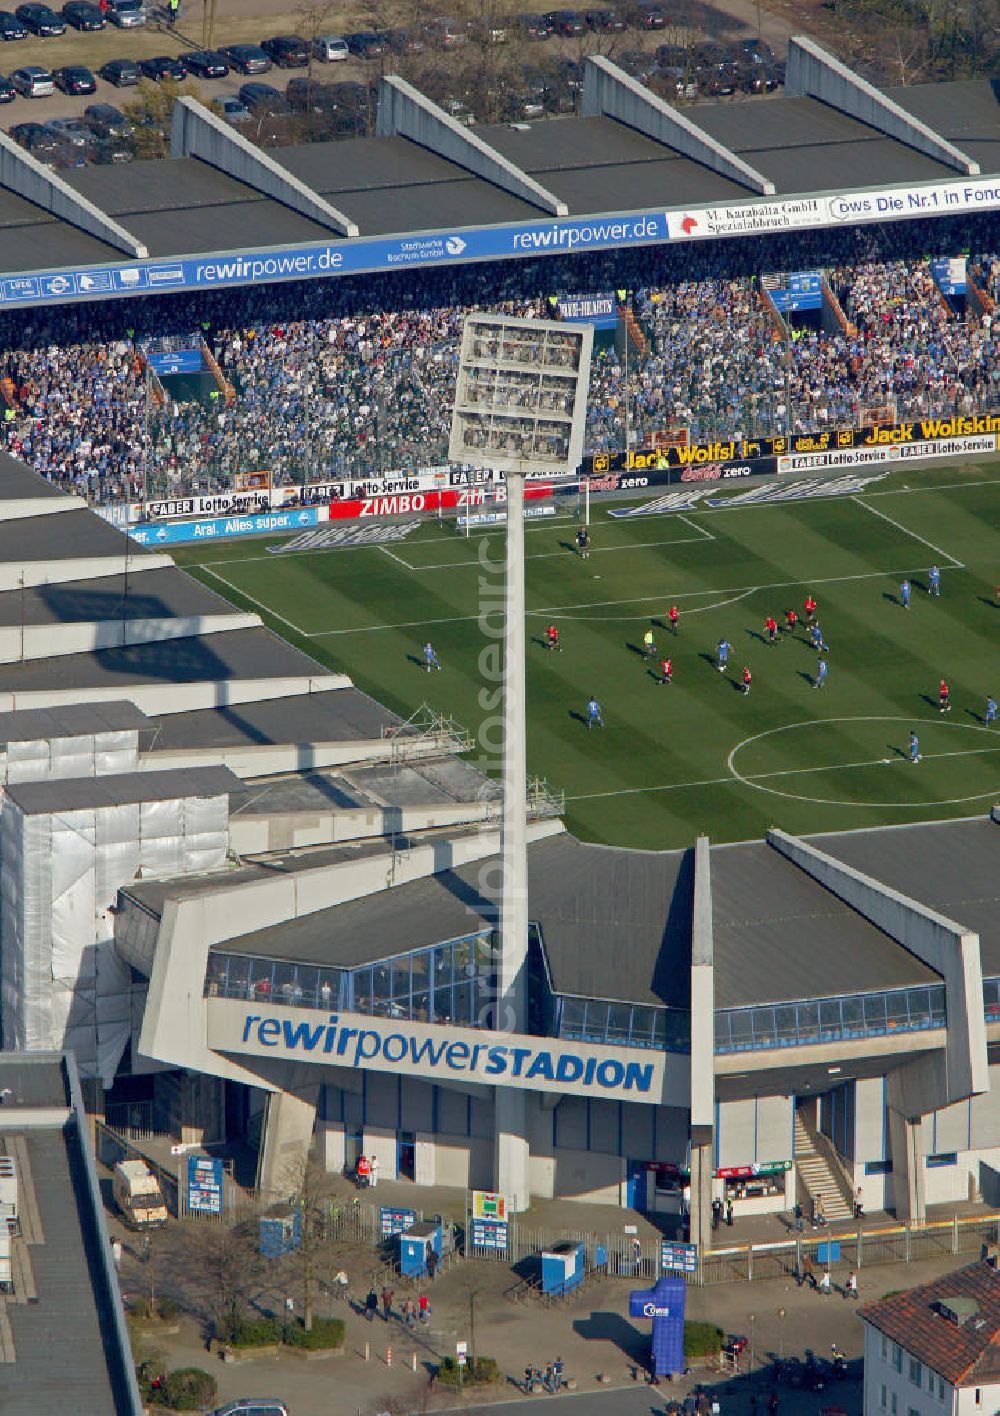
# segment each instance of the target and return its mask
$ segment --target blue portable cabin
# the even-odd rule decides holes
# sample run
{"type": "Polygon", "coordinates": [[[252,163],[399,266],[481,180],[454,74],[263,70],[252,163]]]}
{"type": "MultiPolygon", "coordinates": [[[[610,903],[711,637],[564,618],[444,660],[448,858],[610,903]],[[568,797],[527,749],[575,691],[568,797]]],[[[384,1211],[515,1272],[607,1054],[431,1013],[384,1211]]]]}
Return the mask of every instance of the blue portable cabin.
{"type": "Polygon", "coordinates": [[[404,1277],[423,1277],[427,1275],[427,1259],[428,1245],[432,1248],[440,1261],[442,1254],[442,1227],[440,1223],[428,1222],[417,1222],[399,1235],[400,1271],[404,1277]]]}
{"type": "Polygon", "coordinates": [[[583,1281],[585,1272],[584,1245],[578,1241],[562,1240],[542,1252],[542,1292],[548,1294],[564,1294],[572,1291],[583,1281]]]}

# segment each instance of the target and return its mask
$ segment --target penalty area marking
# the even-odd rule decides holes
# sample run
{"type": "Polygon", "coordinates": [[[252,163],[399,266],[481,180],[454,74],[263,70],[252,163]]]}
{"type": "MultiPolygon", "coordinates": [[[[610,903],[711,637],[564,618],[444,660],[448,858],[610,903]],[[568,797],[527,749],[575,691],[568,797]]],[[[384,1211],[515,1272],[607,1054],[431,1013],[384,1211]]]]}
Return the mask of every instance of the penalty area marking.
{"type": "Polygon", "coordinates": [[[206,562],[194,567],[204,571],[229,589],[236,595],[256,606],[267,615],[278,620],[301,637],[307,638],[312,636],[268,605],[255,597],[214,570],[206,562]]]}
{"type": "Polygon", "coordinates": [[[851,501],[933,551],[941,558],[949,562],[952,568],[963,569],[964,564],[944,550],[879,509],[869,505],[859,495],[851,496],[851,501]]]}
{"type": "MultiPolygon", "coordinates": [[[[957,797],[916,801],[867,801],[833,799],[786,791],[765,783],[775,777],[837,771],[879,766],[912,765],[907,757],[898,755],[857,762],[835,763],[822,767],[791,769],[755,774],[743,774],[735,767],[735,759],[743,749],[760,740],[798,729],[859,722],[912,723],[913,717],[878,715],[865,715],[851,717],[805,720],[770,729],[751,736],[736,744],[727,756],[727,766],[733,779],[757,790],[794,800],[820,805],[886,809],[923,809],[928,807],[958,805],[996,795],[997,785],[984,791],[957,797]]],[[[939,753],[921,754],[921,761],[1000,752],[1000,744],[939,753]]],[[[937,727],[993,735],[990,729],[982,725],[955,723],[938,723],[937,727]]],[[[920,720],[926,728],[926,721],[920,720]]]]}

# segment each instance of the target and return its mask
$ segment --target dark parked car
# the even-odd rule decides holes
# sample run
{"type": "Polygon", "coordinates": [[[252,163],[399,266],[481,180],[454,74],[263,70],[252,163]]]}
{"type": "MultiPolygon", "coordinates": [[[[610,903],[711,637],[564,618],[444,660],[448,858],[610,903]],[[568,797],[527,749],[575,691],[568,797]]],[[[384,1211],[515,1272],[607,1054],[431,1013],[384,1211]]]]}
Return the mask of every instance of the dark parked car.
{"type": "Polygon", "coordinates": [[[666,17],[661,5],[654,3],[648,3],[648,0],[640,0],[636,10],[638,28],[650,31],[665,29],[666,17]]]}
{"type": "Polygon", "coordinates": [[[97,141],[91,129],[77,118],[64,117],[49,120],[44,126],[52,133],[67,147],[76,148],[88,153],[96,149],[97,141]]]}
{"type": "Polygon", "coordinates": [[[94,74],[87,68],[83,66],[72,65],[62,67],[53,71],[53,77],[56,87],[68,95],[87,95],[96,92],[96,80],[94,74]]]}
{"type": "Polygon", "coordinates": [[[226,77],[230,73],[230,68],[223,55],[217,51],[201,50],[185,54],[183,62],[188,73],[193,76],[200,79],[214,79],[226,77]]]}
{"type": "Polygon", "coordinates": [[[334,86],[322,81],[299,77],[288,80],[285,91],[286,97],[292,109],[297,112],[311,112],[321,114],[330,114],[336,112],[338,106],[333,90],[334,86]]]}
{"type": "Polygon", "coordinates": [[[95,164],[104,165],[117,165],[131,162],[135,156],[130,144],[120,139],[112,137],[98,141],[91,155],[91,159],[95,164]]]}
{"type": "Polygon", "coordinates": [[[106,19],[98,5],[93,3],[89,0],[69,0],[62,8],[61,14],[64,20],[73,27],[83,32],[91,32],[103,30],[106,26],[106,19]]]}
{"type": "Polygon", "coordinates": [[[0,11],[0,41],[16,41],[28,39],[28,30],[13,13],[6,11],[0,11]]]}
{"type": "Polygon", "coordinates": [[[270,59],[261,47],[253,44],[235,44],[221,48],[219,52],[231,68],[242,74],[255,75],[269,72],[272,66],[270,59]]]}
{"type": "Polygon", "coordinates": [[[115,106],[107,103],[97,103],[86,106],[83,115],[83,120],[99,139],[127,139],[134,135],[134,127],[130,119],[115,106]]]}
{"type": "Polygon", "coordinates": [[[180,59],[169,56],[157,56],[140,61],[139,67],[142,75],[155,81],[161,81],[168,80],[176,82],[182,82],[186,76],[187,72],[185,65],[180,59]]]}
{"type": "Polygon", "coordinates": [[[755,64],[761,65],[774,62],[774,55],[770,45],[760,39],[747,39],[740,42],[739,48],[742,56],[755,64]]]}
{"type": "Polygon", "coordinates": [[[628,27],[627,21],[622,14],[614,10],[608,9],[597,9],[585,12],[585,20],[589,29],[596,32],[613,33],[624,32],[628,27]]]}
{"type": "Polygon", "coordinates": [[[387,47],[397,54],[423,54],[426,50],[426,42],[416,31],[403,28],[397,28],[378,33],[378,38],[382,40],[387,47]]]}
{"type": "Polygon", "coordinates": [[[309,60],[309,46],[306,40],[296,35],[283,35],[265,39],[260,46],[274,64],[284,68],[292,68],[307,67],[309,60]]]}
{"type": "Polygon", "coordinates": [[[363,31],[345,35],[345,40],[351,53],[357,57],[369,59],[376,58],[384,54],[386,50],[386,46],[381,36],[374,32],[363,31]]]}
{"type": "Polygon", "coordinates": [[[271,85],[259,83],[248,83],[241,86],[238,96],[241,102],[249,109],[252,116],[278,116],[290,114],[292,110],[287,98],[271,85]]]}
{"type": "Polygon", "coordinates": [[[6,104],[14,101],[16,97],[16,91],[9,79],[4,76],[0,75],[0,104],[6,104]]]}
{"type": "Polygon", "coordinates": [[[99,76],[106,81],[117,87],[133,86],[138,84],[141,76],[139,66],[134,61],[127,59],[117,59],[106,62],[99,71],[99,76]]]}
{"type": "Polygon", "coordinates": [[[47,5],[39,3],[29,3],[18,6],[15,12],[16,16],[28,29],[31,33],[44,37],[53,37],[63,35],[67,28],[62,19],[47,5]]]}
{"type": "Polygon", "coordinates": [[[516,16],[516,23],[527,38],[541,41],[550,38],[553,31],[545,15],[537,13],[524,13],[516,16]]]}
{"type": "Polygon", "coordinates": [[[27,122],[16,125],[10,129],[10,136],[24,149],[43,162],[55,162],[63,151],[63,145],[59,139],[43,125],[33,122],[27,122]]]}
{"type": "Polygon", "coordinates": [[[572,36],[583,34],[587,27],[583,15],[580,11],[568,9],[550,11],[544,16],[551,28],[553,33],[560,36],[572,36]]]}

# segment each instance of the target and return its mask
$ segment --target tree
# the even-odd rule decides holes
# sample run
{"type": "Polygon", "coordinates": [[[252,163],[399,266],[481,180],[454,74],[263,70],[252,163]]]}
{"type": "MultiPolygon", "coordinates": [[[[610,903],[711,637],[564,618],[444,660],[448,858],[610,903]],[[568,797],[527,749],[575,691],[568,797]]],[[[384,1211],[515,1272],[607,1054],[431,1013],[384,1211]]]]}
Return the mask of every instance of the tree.
{"type": "Polygon", "coordinates": [[[196,1221],[189,1226],[186,1234],[188,1271],[204,1298],[205,1308],[214,1321],[216,1335],[225,1340],[232,1340],[237,1334],[244,1320],[247,1306],[258,1287],[262,1269],[262,1264],[252,1231],[248,1226],[196,1221]]]}
{"type": "Polygon", "coordinates": [[[291,1258],[301,1284],[303,1304],[303,1324],[306,1332],[312,1331],[314,1301],[320,1266],[328,1243],[327,1227],[325,1221],[325,1204],[328,1186],[325,1172],[317,1158],[310,1153],[301,1160],[290,1165],[286,1170],[285,1183],[291,1205],[300,1213],[301,1239],[291,1258]]]}
{"type": "Polygon", "coordinates": [[[122,110],[134,125],[135,133],[132,141],[137,159],[160,158],[168,155],[170,144],[170,130],[174,105],[179,97],[188,96],[203,102],[201,93],[196,85],[187,81],[181,84],[168,80],[158,83],[144,78],[138,86],[135,97],[121,105],[122,110]]]}

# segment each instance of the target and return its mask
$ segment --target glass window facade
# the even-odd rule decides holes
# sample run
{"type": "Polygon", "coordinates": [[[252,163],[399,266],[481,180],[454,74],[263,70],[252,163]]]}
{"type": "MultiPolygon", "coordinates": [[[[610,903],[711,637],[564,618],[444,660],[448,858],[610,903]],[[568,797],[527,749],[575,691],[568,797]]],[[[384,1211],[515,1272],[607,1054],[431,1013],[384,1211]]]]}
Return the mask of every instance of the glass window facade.
{"type": "Polygon", "coordinates": [[[690,1052],[690,1014],[683,1010],[563,996],[556,998],[556,1016],[555,1035],[572,1040],[683,1052],[690,1052]]]}
{"type": "Polygon", "coordinates": [[[326,1009],[331,1008],[378,1017],[489,1027],[496,980],[498,939],[487,931],[352,969],[340,969],[214,952],[209,956],[204,995],[277,1002],[294,1006],[326,1009]]]}
{"type": "Polygon", "coordinates": [[[795,1046],[860,1037],[884,1035],[898,1031],[912,1031],[943,1027],[946,1022],[944,984],[875,993],[717,1011],[715,1017],[715,1052],[723,1053],[795,1046]]]}
{"type": "Polygon", "coordinates": [[[1000,978],[992,977],[983,979],[984,1003],[984,1010],[986,1022],[1000,1022],[1000,978]]]}

